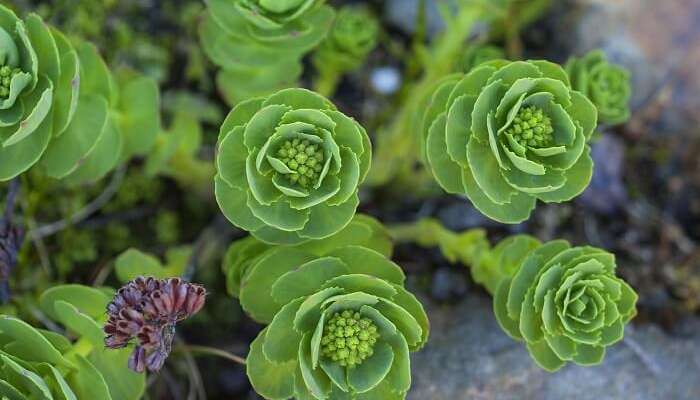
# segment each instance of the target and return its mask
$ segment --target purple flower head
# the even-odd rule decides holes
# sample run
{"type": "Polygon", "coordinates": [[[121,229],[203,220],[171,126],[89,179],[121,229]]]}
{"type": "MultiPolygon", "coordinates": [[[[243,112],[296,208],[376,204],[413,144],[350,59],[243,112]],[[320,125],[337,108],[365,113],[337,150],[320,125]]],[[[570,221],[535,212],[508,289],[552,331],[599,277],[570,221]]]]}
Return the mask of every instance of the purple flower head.
{"type": "Polygon", "coordinates": [[[114,349],[124,348],[135,339],[136,345],[129,359],[129,368],[137,372],[151,371],[155,372],[161,369],[171,350],[176,323],[196,314],[205,305],[206,291],[202,286],[186,282],[178,278],[160,279],[149,277],[138,277],[119,289],[114,298],[107,306],[108,320],[104,327],[106,347],[114,349]]]}

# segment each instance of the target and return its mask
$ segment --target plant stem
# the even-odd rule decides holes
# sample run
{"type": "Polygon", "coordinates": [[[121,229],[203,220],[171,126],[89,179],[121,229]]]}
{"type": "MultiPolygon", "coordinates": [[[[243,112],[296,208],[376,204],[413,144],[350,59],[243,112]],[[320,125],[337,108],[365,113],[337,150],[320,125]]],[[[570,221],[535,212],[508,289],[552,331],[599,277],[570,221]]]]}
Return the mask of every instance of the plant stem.
{"type": "Polygon", "coordinates": [[[452,263],[458,262],[470,267],[477,263],[488,251],[490,247],[485,231],[480,228],[471,229],[460,233],[456,233],[446,228],[437,220],[427,218],[410,223],[388,226],[388,230],[391,237],[398,243],[404,243],[411,242],[425,248],[439,247],[445,257],[452,263]]]}
{"type": "Polygon", "coordinates": [[[458,14],[448,23],[444,33],[435,43],[434,50],[426,58],[425,70],[422,79],[412,87],[406,89],[405,93],[410,93],[402,107],[400,113],[386,131],[382,132],[378,135],[373,167],[367,181],[370,186],[378,186],[384,184],[402,172],[411,174],[414,165],[420,158],[417,140],[422,118],[422,107],[429,97],[438,81],[453,71],[455,62],[461,52],[464,43],[471,33],[473,25],[482,14],[482,7],[472,4],[461,7],[458,14]]]}
{"type": "Polygon", "coordinates": [[[183,344],[176,347],[175,351],[186,352],[190,352],[194,354],[201,354],[210,355],[226,359],[239,364],[244,365],[246,364],[246,359],[223,350],[206,346],[194,345],[187,345],[183,344]]]}
{"type": "Polygon", "coordinates": [[[317,78],[314,82],[314,90],[324,96],[329,98],[333,96],[336,91],[342,75],[341,71],[337,70],[338,69],[331,67],[326,68],[320,68],[318,74],[317,78]]]}

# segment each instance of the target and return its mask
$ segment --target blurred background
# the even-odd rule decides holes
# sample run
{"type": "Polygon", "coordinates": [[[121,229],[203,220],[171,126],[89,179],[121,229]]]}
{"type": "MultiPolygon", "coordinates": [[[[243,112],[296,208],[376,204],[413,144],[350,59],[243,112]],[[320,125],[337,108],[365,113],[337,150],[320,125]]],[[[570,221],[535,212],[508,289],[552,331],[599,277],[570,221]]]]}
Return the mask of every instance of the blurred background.
{"type": "MultiPolygon", "coordinates": [[[[559,205],[539,204],[529,222],[507,227],[486,219],[465,200],[445,195],[431,187],[407,192],[400,181],[363,190],[360,210],[386,223],[411,221],[432,215],[455,232],[483,226],[494,241],[513,233],[530,233],[542,241],[558,238],[605,248],[617,254],[620,274],[640,293],[639,312],[623,343],[611,350],[604,364],[595,368],[569,367],[550,375],[533,365],[524,348],[503,335],[493,318],[489,295],[471,283],[467,267],[447,262],[439,252],[401,244],[394,259],[406,270],[410,284],[425,302],[433,326],[429,346],[413,357],[413,386],[409,399],[700,399],[700,247],[700,27],[700,0],[532,0],[528,17],[478,25],[471,38],[505,48],[507,55],[564,62],[568,57],[601,47],[611,61],[630,69],[633,89],[631,121],[614,129],[602,128],[593,148],[595,174],[588,190],[573,202],[559,205]],[[508,26],[516,21],[519,26],[512,35],[508,26]]],[[[169,265],[182,270],[196,260],[195,281],[205,283],[211,293],[205,310],[179,329],[189,343],[218,347],[242,356],[260,328],[243,314],[236,300],[227,296],[220,269],[221,256],[231,241],[245,234],[224,221],[213,198],[213,159],[218,127],[229,109],[215,88],[215,68],[202,53],[196,32],[205,4],[196,0],[2,0],[22,14],[33,10],[68,34],[95,42],[110,65],[128,65],[157,79],[162,90],[164,134],[186,131],[171,160],[153,157],[127,165],[108,178],[89,187],[67,188],[34,173],[24,175],[20,199],[21,215],[30,232],[11,282],[18,298],[3,308],[30,316],[38,293],[57,282],[117,285],[112,273],[114,257],[131,247],[157,255],[169,265]],[[197,123],[184,126],[176,121],[185,114],[197,123]],[[88,207],[95,211],[79,219],[70,218],[88,207]]],[[[375,138],[410,93],[406,86],[421,72],[412,62],[412,45],[425,32],[427,42],[445,28],[434,1],[402,0],[336,1],[332,4],[367,3],[381,21],[382,31],[378,45],[361,69],[343,78],[333,99],[342,111],[357,118],[375,138]],[[425,24],[416,24],[420,4],[426,3],[425,24]]],[[[189,399],[194,391],[211,399],[256,399],[242,367],[219,358],[198,357],[194,366],[175,353],[162,374],[149,378],[149,399],[189,399]]],[[[307,64],[301,85],[310,86],[314,68],[307,64]]]]}

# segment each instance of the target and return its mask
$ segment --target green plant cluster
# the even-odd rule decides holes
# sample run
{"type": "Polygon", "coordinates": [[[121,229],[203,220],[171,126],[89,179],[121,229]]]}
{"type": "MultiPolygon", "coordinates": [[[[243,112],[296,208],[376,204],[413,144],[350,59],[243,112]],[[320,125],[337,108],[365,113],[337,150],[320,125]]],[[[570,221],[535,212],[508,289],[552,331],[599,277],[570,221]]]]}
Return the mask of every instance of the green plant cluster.
{"type": "Polygon", "coordinates": [[[39,300],[41,311],[50,319],[66,328],[67,332],[65,336],[53,331],[36,328],[15,317],[0,314],[0,396],[9,399],[54,399],[139,400],[145,391],[145,376],[132,372],[125,367],[129,356],[129,349],[110,350],[104,349],[102,323],[106,320],[105,309],[113,293],[112,289],[94,288],[78,285],[64,285],[51,288],[44,292],[39,300]]]}
{"type": "Polygon", "coordinates": [[[538,199],[544,202],[562,202],[571,200],[586,188],[591,179],[593,166],[588,142],[596,126],[597,114],[595,107],[585,95],[571,88],[567,73],[558,65],[542,60],[512,62],[497,60],[482,64],[463,75],[455,75],[445,78],[435,91],[425,112],[421,137],[427,165],[441,187],[449,193],[465,195],[477,209],[490,218],[505,223],[519,223],[528,218],[538,199]]]}
{"type": "Polygon", "coordinates": [[[420,349],[426,343],[429,328],[427,317],[417,299],[404,288],[404,275],[400,267],[389,260],[391,245],[385,230],[377,221],[359,214],[346,228],[329,238],[296,246],[270,246],[251,238],[232,244],[224,263],[230,290],[239,297],[244,310],[257,321],[268,325],[252,344],[247,361],[248,375],[257,393],[271,399],[285,399],[293,396],[298,399],[403,399],[411,384],[409,352],[420,349]]]}
{"type": "Polygon", "coordinates": [[[625,123],[630,117],[629,103],[631,94],[630,76],[629,71],[622,67],[608,62],[606,55],[602,50],[594,50],[581,57],[573,57],[568,60],[565,67],[570,77],[573,88],[587,96],[595,105],[598,111],[598,117],[600,122],[613,125],[625,123]]]}
{"type": "Polygon", "coordinates": [[[351,220],[359,203],[358,187],[363,181],[369,169],[371,158],[371,145],[367,134],[360,124],[338,111],[329,100],[313,92],[303,89],[284,89],[265,98],[254,98],[238,104],[229,114],[221,127],[217,155],[217,175],[215,181],[216,199],[225,216],[234,224],[250,232],[259,239],[270,243],[290,244],[327,237],[339,231],[351,220]]]}
{"type": "Polygon", "coordinates": [[[134,155],[146,153],[152,145],[159,128],[158,86],[150,79],[125,71],[115,77],[102,60],[94,46],[84,42],[72,43],[59,31],[46,25],[37,15],[33,14],[22,20],[4,6],[0,6],[0,73],[6,93],[0,101],[0,180],[10,180],[38,163],[49,177],[64,179],[71,184],[97,180],[109,172],[120,162],[134,155]]]}
{"type": "Polygon", "coordinates": [[[294,86],[302,71],[301,58],[321,42],[330,28],[334,17],[334,11],[321,0],[276,1],[270,0],[207,0],[207,12],[200,29],[201,44],[207,56],[222,69],[217,74],[217,86],[229,104],[233,105],[252,97],[268,95],[278,90],[294,86]]]}
{"type": "Polygon", "coordinates": [[[341,75],[356,70],[364,64],[368,55],[376,46],[380,28],[377,19],[366,7],[356,6],[345,6],[338,11],[337,16],[327,37],[316,50],[313,55],[312,62],[318,73],[318,77],[314,86],[317,91],[325,95],[330,95],[335,89],[338,80],[341,75]]]}
{"type": "Polygon", "coordinates": [[[595,365],[602,362],[607,348],[622,339],[625,325],[636,315],[637,294],[625,281],[616,276],[615,255],[594,247],[571,247],[565,240],[555,240],[530,250],[530,243],[512,247],[507,273],[511,276],[502,280],[494,294],[494,311],[499,323],[506,333],[517,340],[524,341],[530,354],[537,364],[549,371],[556,371],[570,361],[580,365],[595,365]]]}

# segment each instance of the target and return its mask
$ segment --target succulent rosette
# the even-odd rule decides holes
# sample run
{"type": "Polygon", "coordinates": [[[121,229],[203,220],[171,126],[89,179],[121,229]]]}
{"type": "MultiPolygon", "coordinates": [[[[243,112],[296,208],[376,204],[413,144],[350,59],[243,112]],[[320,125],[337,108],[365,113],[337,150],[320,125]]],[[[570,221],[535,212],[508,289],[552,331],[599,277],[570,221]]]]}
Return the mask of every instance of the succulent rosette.
{"type": "Polygon", "coordinates": [[[588,247],[571,247],[566,241],[558,240],[544,244],[528,253],[510,277],[503,279],[499,285],[494,296],[494,311],[501,326],[507,334],[519,341],[524,341],[530,354],[537,364],[549,371],[558,370],[569,361],[585,366],[599,364],[603,359],[607,348],[622,339],[625,325],[636,315],[637,294],[626,282],[615,275],[616,265],[614,255],[598,248],[588,247]]]}
{"type": "Polygon", "coordinates": [[[561,202],[570,200],[582,192],[590,182],[593,165],[587,143],[597,123],[597,113],[595,107],[585,95],[571,88],[567,74],[558,65],[545,61],[510,61],[496,60],[481,64],[464,75],[453,75],[444,79],[435,91],[425,111],[422,133],[422,142],[427,165],[441,187],[450,193],[466,195],[477,209],[490,218],[505,223],[518,223],[528,218],[538,199],[545,202],[561,202]]]}
{"type": "Polygon", "coordinates": [[[420,349],[428,339],[428,320],[419,301],[403,287],[404,275],[401,268],[376,251],[364,247],[350,245],[330,250],[320,257],[298,248],[276,247],[251,265],[241,281],[241,302],[246,304],[246,311],[258,321],[269,324],[253,342],[247,360],[247,373],[256,392],[269,399],[369,399],[373,400],[404,399],[411,383],[409,352],[420,349]],[[256,301],[245,301],[247,293],[255,293],[256,301]]]}
{"type": "Polygon", "coordinates": [[[379,31],[379,23],[373,14],[366,7],[346,6],[339,11],[330,32],[314,54],[313,62],[317,69],[323,69],[330,68],[342,71],[350,71],[358,68],[365,60],[368,54],[375,48],[379,31]]]}
{"type": "Polygon", "coordinates": [[[339,231],[350,222],[358,205],[358,187],[368,173],[371,157],[371,145],[365,130],[354,120],[339,112],[329,100],[313,92],[303,89],[285,89],[265,98],[257,98],[241,103],[232,110],[222,125],[218,148],[215,184],[216,198],[223,213],[234,225],[251,232],[257,239],[274,244],[292,244],[327,237],[339,231]]]}
{"type": "Polygon", "coordinates": [[[119,161],[132,155],[145,153],[155,139],[158,116],[158,93],[156,84],[147,78],[138,77],[122,85],[117,83],[93,46],[87,43],[72,44],[58,31],[46,25],[38,15],[31,14],[23,20],[0,4],[0,142],[0,180],[9,180],[30,168],[39,162],[48,176],[80,183],[100,178],[117,165],[119,161]],[[120,101],[119,94],[129,97],[120,101]]]}
{"type": "Polygon", "coordinates": [[[598,115],[600,122],[608,124],[618,124],[626,122],[630,115],[629,102],[631,94],[631,89],[629,72],[623,67],[609,63],[604,52],[600,50],[594,50],[579,58],[571,57],[565,66],[570,78],[573,88],[588,96],[598,109],[598,115]]]}
{"type": "Polygon", "coordinates": [[[203,48],[208,57],[222,69],[217,75],[217,85],[228,102],[232,105],[251,97],[268,95],[279,89],[294,86],[302,71],[301,58],[320,43],[326,35],[333,21],[334,11],[321,0],[207,0],[208,11],[200,27],[200,37],[203,48]]]}

